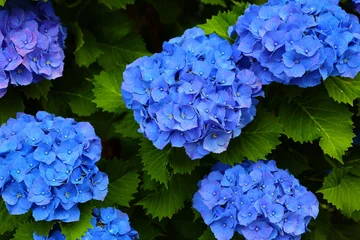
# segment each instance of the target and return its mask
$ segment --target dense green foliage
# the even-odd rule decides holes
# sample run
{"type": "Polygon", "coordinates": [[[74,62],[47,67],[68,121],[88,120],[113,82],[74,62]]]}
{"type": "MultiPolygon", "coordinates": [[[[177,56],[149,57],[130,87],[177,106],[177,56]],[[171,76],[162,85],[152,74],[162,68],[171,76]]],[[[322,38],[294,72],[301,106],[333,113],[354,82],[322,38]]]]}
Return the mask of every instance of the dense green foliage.
{"type": "MultiPolygon", "coordinates": [[[[259,159],[275,159],[279,167],[288,169],[310,190],[315,193],[322,205],[318,219],[310,223],[310,231],[302,238],[309,240],[334,239],[339,240],[360,239],[360,201],[360,168],[359,147],[352,147],[353,129],[360,127],[358,103],[360,96],[360,76],[354,79],[347,79],[335,77],[327,79],[322,85],[308,89],[274,84],[264,87],[266,98],[260,100],[256,119],[245,128],[240,136],[232,141],[227,152],[208,156],[201,160],[191,161],[181,149],[166,148],[160,152],[137,132],[138,125],[133,119],[132,112],[126,109],[120,91],[124,67],[138,58],[161,50],[162,41],[181,35],[185,29],[198,25],[208,34],[214,32],[227,39],[227,27],[234,24],[248,4],[231,0],[54,0],[55,11],[69,31],[66,52],[64,77],[51,81],[44,81],[39,84],[13,88],[0,100],[0,124],[19,111],[34,114],[40,109],[66,117],[72,117],[79,121],[90,121],[103,143],[103,157],[99,164],[100,169],[108,174],[110,179],[109,193],[104,202],[92,201],[81,206],[82,214],[80,222],[60,225],[68,240],[78,239],[90,226],[91,209],[95,207],[114,206],[129,214],[132,225],[140,234],[141,239],[214,239],[197,213],[191,207],[191,200],[197,183],[216,161],[233,164],[241,162],[245,158],[255,161],[259,159]]],[[[10,216],[0,200],[0,239],[32,239],[32,233],[46,234],[54,223],[34,222],[30,215],[10,216]]],[[[4,4],[4,0],[0,0],[0,5],[4,4]]]]}

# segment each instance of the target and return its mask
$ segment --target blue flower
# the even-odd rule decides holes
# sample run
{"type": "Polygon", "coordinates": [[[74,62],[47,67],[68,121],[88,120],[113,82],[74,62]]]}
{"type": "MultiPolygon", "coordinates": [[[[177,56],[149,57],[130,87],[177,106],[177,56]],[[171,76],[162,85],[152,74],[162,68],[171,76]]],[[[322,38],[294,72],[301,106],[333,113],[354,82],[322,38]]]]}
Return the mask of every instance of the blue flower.
{"type": "Polygon", "coordinates": [[[1,27],[0,40],[0,98],[4,95],[9,84],[18,85],[28,85],[32,83],[36,83],[45,79],[51,80],[62,76],[65,55],[63,49],[65,47],[64,42],[66,35],[66,28],[61,25],[59,19],[55,14],[51,1],[19,2],[7,2],[4,7],[0,10],[0,16],[6,17],[1,27]]]}
{"type": "Polygon", "coordinates": [[[235,231],[242,235],[247,239],[300,239],[300,236],[306,231],[306,227],[311,218],[316,218],[319,212],[319,203],[314,194],[306,190],[306,188],[300,185],[298,180],[285,170],[278,169],[274,161],[264,161],[260,160],[255,163],[249,161],[245,161],[241,164],[233,167],[219,163],[214,166],[211,173],[198,183],[199,190],[195,194],[193,200],[193,206],[201,215],[205,222],[210,228],[218,240],[227,240],[231,239],[235,231]]]}
{"type": "Polygon", "coordinates": [[[0,193],[4,200],[7,208],[11,214],[23,214],[31,209],[35,220],[44,220],[48,221],[57,220],[67,222],[78,221],[80,214],[78,204],[94,199],[103,201],[107,193],[109,181],[107,175],[99,171],[95,164],[101,159],[101,140],[97,137],[93,127],[88,123],[77,123],[74,119],[58,117],[42,111],[33,116],[18,112],[16,119],[11,118],[0,127],[0,193]]]}
{"type": "Polygon", "coordinates": [[[150,57],[143,57],[128,65],[123,75],[124,79],[121,88],[122,95],[127,107],[134,110],[134,118],[140,124],[139,132],[143,133],[145,137],[152,141],[155,147],[162,149],[169,143],[174,147],[184,147],[190,159],[198,159],[212,152],[220,153],[226,150],[231,139],[240,135],[241,129],[251,121],[256,113],[255,108],[258,102],[255,97],[263,95],[262,86],[259,79],[249,70],[240,70],[235,64],[232,56],[238,54],[227,41],[214,34],[207,36],[200,28],[194,28],[185,31],[183,36],[175,38],[163,44],[163,51],[150,57]]]}
{"type": "Polygon", "coordinates": [[[271,1],[261,6],[251,6],[246,10],[244,15],[240,16],[235,26],[230,28],[229,35],[237,37],[233,47],[238,49],[240,56],[236,65],[242,69],[246,58],[251,63],[250,69],[259,77],[263,84],[268,84],[274,81],[286,84],[297,85],[301,87],[311,87],[319,84],[330,76],[355,77],[360,70],[359,64],[354,59],[359,59],[360,45],[357,36],[360,25],[357,18],[341,9],[337,0],[332,1],[324,0],[317,1],[313,0],[296,1],[292,0],[271,1]]]}

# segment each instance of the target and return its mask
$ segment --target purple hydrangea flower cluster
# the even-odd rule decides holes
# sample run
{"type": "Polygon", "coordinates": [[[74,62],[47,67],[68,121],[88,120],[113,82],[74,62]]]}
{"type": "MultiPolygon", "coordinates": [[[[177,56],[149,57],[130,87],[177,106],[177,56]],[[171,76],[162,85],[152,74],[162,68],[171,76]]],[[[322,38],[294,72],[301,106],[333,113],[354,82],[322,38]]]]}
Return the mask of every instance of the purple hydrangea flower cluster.
{"type": "Polygon", "coordinates": [[[253,63],[251,70],[266,84],[275,81],[287,84],[293,84],[303,87],[317,86],[323,80],[330,76],[338,76],[354,78],[360,70],[360,28],[359,19],[354,15],[348,14],[337,5],[338,1],[320,0],[271,0],[267,4],[260,6],[251,5],[238,20],[235,26],[229,29],[230,34],[237,34],[236,47],[253,63]]]}
{"type": "MultiPolygon", "coordinates": [[[[110,208],[93,209],[93,217],[91,221],[93,228],[89,229],[82,238],[82,240],[97,240],[101,239],[106,240],[130,240],[139,239],[138,232],[132,228],[130,224],[128,215],[115,208],[109,207],[110,208]]],[[[49,237],[40,236],[35,233],[33,235],[35,240],[65,240],[65,236],[61,232],[59,228],[50,232],[49,237]]]]}
{"type": "Polygon", "coordinates": [[[5,8],[0,9],[0,71],[0,98],[6,93],[9,84],[18,85],[28,85],[32,83],[36,83],[44,79],[54,79],[62,76],[64,55],[63,49],[66,36],[66,28],[61,25],[59,19],[55,14],[50,0],[40,0],[36,3],[26,0],[27,4],[21,4],[22,8],[12,7],[10,3],[5,5],[5,8]]]}
{"type": "Polygon", "coordinates": [[[198,183],[199,190],[195,194],[193,200],[193,207],[199,212],[218,240],[230,240],[236,231],[241,234],[248,240],[267,240],[271,239],[292,240],[300,239],[306,228],[311,218],[316,218],[319,211],[319,203],[314,194],[308,191],[304,186],[300,185],[298,180],[286,170],[277,169],[275,161],[260,161],[253,163],[246,161],[233,167],[219,163],[213,167],[213,171],[198,183]]]}
{"type": "Polygon", "coordinates": [[[31,208],[34,220],[60,220],[64,222],[70,222],[79,220],[80,212],[77,205],[88,201],[92,199],[103,200],[107,194],[109,181],[107,175],[99,170],[95,164],[100,159],[102,147],[101,141],[90,124],[86,122],[77,123],[74,119],[58,117],[42,111],[33,116],[21,113],[17,113],[17,119],[10,118],[0,129],[0,193],[10,214],[17,215],[27,213],[31,208]]]}
{"type": "Polygon", "coordinates": [[[198,159],[212,152],[220,153],[226,150],[231,138],[239,136],[242,128],[252,120],[256,112],[255,107],[258,101],[255,97],[263,95],[261,82],[250,70],[240,70],[235,66],[232,47],[229,42],[214,34],[208,36],[199,28],[186,30],[183,36],[175,38],[163,44],[163,51],[150,57],[143,57],[128,65],[124,73],[124,81],[121,88],[122,94],[127,107],[134,110],[135,119],[140,125],[139,132],[143,133],[159,149],[163,149],[169,142],[174,147],[184,147],[187,153],[191,159],[198,159]]]}
{"type": "Polygon", "coordinates": [[[128,215],[115,208],[110,207],[108,208],[94,209],[93,214],[94,217],[92,218],[91,222],[94,228],[90,229],[86,232],[85,236],[82,237],[82,240],[92,240],[99,239],[114,240],[121,239],[128,240],[139,239],[138,232],[132,228],[130,224],[128,215]]]}
{"type": "Polygon", "coordinates": [[[360,13],[360,0],[352,0],[352,1],[355,6],[355,10],[359,13],[360,13]]]}

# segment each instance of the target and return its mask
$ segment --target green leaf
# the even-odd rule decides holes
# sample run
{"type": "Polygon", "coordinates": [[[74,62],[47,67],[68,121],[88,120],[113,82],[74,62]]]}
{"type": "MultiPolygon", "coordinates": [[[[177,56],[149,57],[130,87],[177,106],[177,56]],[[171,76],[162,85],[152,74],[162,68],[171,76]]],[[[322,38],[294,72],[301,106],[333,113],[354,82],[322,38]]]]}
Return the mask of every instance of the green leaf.
{"type": "Polygon", "coordinates": [[[169,177],[169,173],[167,169],[167,165],[169,161],[169,154],[171,150],[172,149],[168,147],[162,150],[159,150],[154,147],[151,142],[147,140],[143,140],[140,145],[141,145],[140,153],[144,167],[143,170],[147,172],[152,177],[150,178],[160,182],[161,183],[165,184],[166,188],[168,185],[169,177]]]}
{"type": "Polygon", "coordinates": [[[130,207],[129,202],[134,199],[133,194],[137,193],[137,189],[140,182],[139,175],[136,171],[131,171],[126,174],[119,179],[109,184],[109,190],[105,200],[104,205],[111,206],[115,205],[115,203],[120,205],[121,206],[130,207]]]}
{"type": "Polygon", "coordinates": [[[287,169],[295,176],[297,176],[304,172],[304,171],[313,169],[309,166],[308,159],[304,155],[299,152],[295,150],[289,149],[281,149],[281,150],[277,156],[276,161],[278,167],[282,169],[287,169]]]}
{"type": "Polygon", "coordinates": [[[199,240],[216,240],[216,238],[215,238],[213,233],[212,232],[210,228],[206,228],[208,229],[200,236],[199,240]]]}
{"type": "Polygon", "coordinates": [[[24,106],[23,101],[20,95],[16,93],[10,92],[9,91],[6,95],[1,98],[0,99],[0,125],[4,123],[10,118],[15,118],[17,112],[23,112],[24,110],[24,106]]]}
{"type": "Polygon", "coordinates": [[[13,240],[24,240],[30,239],[28,240],[33,240],[33,236],[34,232],[38,235],[47,237],[54,224],[54,222],[39,221],[40,222],[33,222],[21,224],[17,224],[20,226],[16,229],[13,240]]]}
{"type": "Polygon", "coordinates": [[[344,104],[339,104],[328,97],[325,91],[319,90],[318,88],[314,88],[304,93],[302,97],[293,98],[289,102],[285,100],[281,106],[279,114],[280,118],[280,123],[284,125],[285,135],[301,143],[315,140],[320,138],[320,147],[323,149],[324,153],[342,162],[342,157],[347,149],[351,146],[353,135],[353,127],[351,117],[352,115],[344,104]]]}
{"type": "Polygon", "coordinates": [[[125,137],[133,138],[134,139],[138,139],[142,137],[142,136],[138,131],[139,128],[139,124],[134,120],[134,117],[132,112],[128,111],[123,118],[114,124],[116,129],[116,132],[121,134],[125,137]]]}
{"type": "Polygon", "coordinates": [[[144,56],[149,55],[148,51],[146,50],[145,45],[141,36],[135,33],[131,33],[126,36],[116,43],[114,44],[100,44],[101,49],[104,53],[98,59],[99,65],[103,67],[107,71],[108,71],[114,68],[119,68],[119,66],[128,64],[139,58],[144,56]]]}
{"type": "Polygon", "coordinates": [[[181,9],[176,2],[177,1],[167,0],[148,0],[146,1],[150,2],[153,6],[158,12],[160,16],[160,22],[164,24],[170,24],[176,21],[176,20],[180,15],[182,11],[181,9]],[[171,9],[170,11],[168,10],[171,9]]]}
{"type": "Polygon", "coordinates": [[[200,160],[192,160],[188,157],[183,148],[179,149],[180,148],[172,148],[169,155],[169,161],[170,165],[173,169],[174,174],[190,174],[195,168],[196,167],[200,165],[200,160]]]}
{"type": "Polygon", "coordinates": [[[141,220],[134,219],[131,223],[133,228],[137,230],[135,231],[138,231],[140,239],[153,240],[158,238],[164,236],[160,230],[151,224],[151,222],[147,220],[147,221],[140,219],[141,220]]]}
{"type": "Polygon", "coordinates": [[[322,188],[317,191],[323,193],[325,199],[330,203],[343,212],[346,216],[350,216],[355,211],[360,210],[360,201],[354,200],[360,198],[360,178],[349,173],[348,169],[344,168],[337,168],[332,171],[325,179],[322,188]]]}
{"type": "Polygon", "coordinates": [[[70,28],[74,34],[76,39],[76,48],[74,52],[78,51],[84,44],[83,33],[77,22],[72,24],[71,23],[70,28]]]}
{"type": "Polygon", "coordinates": [[[206,34],[216,33],[217,34],[221,37],[228,40],[232,41],[232,40],[228,35],[228,28],[236,23],[238,17],[235,13],[228,11],[230,12],[219,12],[217,16],[213,16],[211,19],[207,19],[205,24],[203,24],[197,25],[204,30],[206,34]]]}
{"type": "Polygon", "coordinates": [[[106,5],[109,9],[113,10],[114,9],[118,9],[123,8],[121,9],[126,9],[126,5],[129,4],[134,4],[135,0],[98,0],[99,3],[106,5]]]}
{"type": "Polygon", "coordinates": [[[245,127],[240,136],[232,140],[229,145],[228,150],[218,155],[212,155],[224,163],[234,164],[243,162],[242,161],[246,158],[253,161],[256,161],[260,159],[265,159],[266,155],[268,154],[280,144],[280,142],[278,139],[283,131],[282,126],[279,122],[279,119],[273,116],[269,113],[262,109],[258,109],[258,112],[253,121],[246,127],[245,127]]]}
{"type": "Polygon", "coordinates": [[[89,65],[93,63],[98,59],[100,55],[104,53],[100,48],[96,40],[96,39],[91,32],[85,29],[83,31],[83,37],[84,41],[83,45],[74,52],[77,65],[81,67],[82,66],[89,67],[89,65]]]}
{"type": "Polygon", "coordinates": [[[99,75],[94,76],[94,88],[93,90],[95,97],[93,101],[97,106],[105,111],[119,113],[124,109],[125,105],[122,99],[122,96],[120,91],[120,87],[122,80],[122,71],[125,69],[122,67],[116,71],[106,72],[102,71],[99,75]]]}
{"type": "Polygon", "coordinates": [[[1,221],[0,228],[0,235],[1,235],[6,232],[10,232],[12,231],[20,225],[27,221],[29,218],[29,214],[19,215],[20,216],[14,215],[10,215],[3,201],[1,199],[0,202],[0,217],[1,221]]]}
{"type": "Polygon", "coordinates": [[[0,0],[0,6],[4,6],[6,1],[7,0],[0,0]]]}
{"type": "Polygon", "coordinates": [[[65,91],[59,91],[63,94],[67,95],[69,105],[73,113],[74,113],[80,116],[89,116],[97,111],[96,105],[92,102],[94,98],[94,95],[92,91],[94,85],[90,82],[83,81],[83,82],[76,84],[71,90],[71,92],[65,91]]]}
{"type": "Polygon", "coordinates": [[[232,12],[236,14],[238,16],[239,16],[243,15],[248,6],[248,3],[246,2],[232,2],[235,4],[232,9],[232,12]]]}
{"type": "Polygon", "coordinates": [[[129,19],[127,12],[123,11],[115,11],[117,12],[113,12],[101,15],[101,20],[99,23],[100,30],[103,34],[102,39],[103,39],[108,43],[115,43],[127,35],[133,30],[134,24],[133,20],[129,19]]]}
{"type": "Polygon", "coordinates": [[[76,222],[66,223],[61,223],[61,229],[66,238],[66,240],[74,240],[81,239],[81,236],[83,236],[87,230],[93,228],[92,224],[91,223],[93,206],[90,205],[92,204],[83,204],[79,206],[81,214],[80,215],[80,220],[76,222]]]}
{"type": "Polygon", "coordinates": [[[201,0],[202,3],[206,4],[215,5],[219,5],[223,7],[226,7],[225,1],[223,0],[201,0]]]}
{"type": "Polygon", "coordinates": [[[195,182],[192,174],[192,176],[176,174],[178,175],[173,175],[169,183],[168,189],[163,186],[160,190],[140,201],[135,205],[142,205],[146,210],[147,214],[151,214],[153,218],[159,217],[159,221],[164,218],[170,218],[181,209],[184,207],[185,200],[191,198],[193,193],[196,189],[196,182],[195,182]]]}
{"type": "Polygon", "coordinates": [[[36,84],[31,84],[27,86],[22,89],[27,98],[38,99],[39,101],[42,96],[46,101],[47,99],[47,95],[50,90],[50,89],[52,86],[52,82],[47,80],[44,80],[36,84]]]}
{"type": "Polygon", "coordinates": [[[330,97],[332,97],[335,101],[345,103],[349,103],[347,104],[353,105],[353,101],[357,98],[360,98],[360,74],[359,74],[353,79],[349,78],[337,77],[330,77],[325,80],[324,83],[330,97]]]}

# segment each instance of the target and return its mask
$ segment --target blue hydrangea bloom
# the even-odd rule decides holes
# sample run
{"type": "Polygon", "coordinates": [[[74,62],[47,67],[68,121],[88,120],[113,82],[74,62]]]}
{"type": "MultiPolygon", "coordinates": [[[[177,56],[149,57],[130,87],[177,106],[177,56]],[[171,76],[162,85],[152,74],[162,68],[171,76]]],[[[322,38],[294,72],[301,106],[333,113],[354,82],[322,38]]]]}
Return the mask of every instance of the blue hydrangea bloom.
{"type": "Polygon", "coordinates": [[[55,14],[52,4],[50,0],[41,0],[37,1],[25,0],[6,1],[5,7],[0,8],[0,22],[3,23],[0,27],[0,98],[6,93],[9,84],[16,85],[28,85],[32,83],[36,83],[44,79],[51,80],[62,76],[64,64],[64,41],[66,37],[66,28],[60,24],[60,20],[55,14]]]}
{"type": "Polygon", "coordinates": [[[57,229],[52,231],[51,231],[48,236],[43,236],[37,235],[34,231],[33,236],[33,240],[66,240],[65,236],[61,233],[61,230],[57,229]]]}
{"type": "Polygon", "coordinates": [[[195,194],[193,200],[193,207],[199,212],[218,240],[230,240],[236,231],[247,239],[255,240],[285,239],[292,240],[299,240],[305,231],[310,220],[317,217],[319,210],[319,203],[315,195],[302,186],[297,179],[286,170],[278,169],[274,160],[266,161],[261,160],[255,163],[246,161],[233,167],[219,163],[214,166],[211,173],[198,183],[199,190],[195,194]]]}
{"type": "Polygon", "coordinates": [[[234,52],[229,42],[214,34],[208,36],[199,28],[188,29],[181,37],[174,38],[163,44],[163,51],[150,57],[143,57],[128,65],[123,75],[124,79],[121,89],[123,97],[127,107],[134,110],[134,116],[140,127],[139,131],[159,149],[163,149],[169,143],[174,147],[184,147],[191,160],[201,158],[211,152],[220,153],[226,150],[231,138],[241,135],[241,129],[251,121],[255,115],[258,101],[255,97],[263,95],[261,82],[250,70],[240,70],[235,66],[234,57],[234,52]]]}
{"type": "Polygon", "coordinates": [[[355,10],[359,13],[360,13],[360,0],[352,0],[353,5],[355,6],[355,10]]]}
{"type": "Polygon", "coordinates": [[[338,1],[320,0],[272,0],[261,6],[251,5],[238,20],[235,26],[229,29],[229,33],[233,36],[238,36],[234,46],[241,53],[238,66],[243,66],[246,61],[265,85],[274,81],[286,84],[293,84],[302,87],[310,87],[320,84],[321,79],[325,80],[330,76],[338,76],[354,78],[360,70],[360,43],[359,39],[360,27],[359,20],[356,16],[347,13],[338,6],[338,1]]]}
{"type": "Polygon", "coordinates": [[[86,122],[77,123],[74,119],[57,117],[46,112],[40,111],[34,116],[18,112],[16,119],[11,118],[0,127],[0,193],[10,214],[16,215],[27,213],[31,208],[34,220],[60,220],[64,222],[70,222],[79,220],[80,212],[78,208],[78,203],[83,203],[92,199],[103,200],[107,194],[109,181],[107,175],[99,171],[95,164],[100,159],[102,150],[101,141],[90,124],[86,122]]]}

